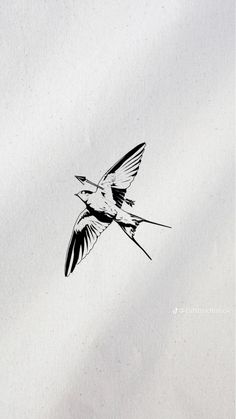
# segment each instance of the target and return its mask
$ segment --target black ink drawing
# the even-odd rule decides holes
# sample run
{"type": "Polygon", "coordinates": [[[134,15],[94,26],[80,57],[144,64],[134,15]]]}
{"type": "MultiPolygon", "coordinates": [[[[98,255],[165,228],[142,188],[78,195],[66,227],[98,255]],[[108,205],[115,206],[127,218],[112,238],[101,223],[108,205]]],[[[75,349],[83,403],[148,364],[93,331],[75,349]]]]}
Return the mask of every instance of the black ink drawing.
{"type": "Polygon", "coordinates": [[[67,252],[65,266],[65,276],[69,276],[73,271],[76,265],[90,252],[101,233],[110,225],[114,220],[133,242],[151,259],[149,255],[135,239],[134,236],[137,228],[141,222],[149,223],[169,228],[171,227],[148,220],[123,210],[122,206],[124,202],[132,207],[135,202],[125,197],[126,192],[137,174],[145,148],[146,143],[141,143],[131,150],[106,172],[101,179],[98,184],[90,181],[83,176],[75,176],[82,184],[89,183],[97,188],[95,192],[87,190],[83,190],[76,194],[86,205],[86,209],[81,212],[74,226],[67,252]]]}

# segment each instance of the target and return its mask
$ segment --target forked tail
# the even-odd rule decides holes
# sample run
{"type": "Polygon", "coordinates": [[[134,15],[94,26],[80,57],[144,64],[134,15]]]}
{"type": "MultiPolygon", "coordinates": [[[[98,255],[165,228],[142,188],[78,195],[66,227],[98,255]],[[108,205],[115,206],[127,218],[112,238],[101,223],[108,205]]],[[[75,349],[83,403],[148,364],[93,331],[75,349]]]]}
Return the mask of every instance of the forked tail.
{"type": "Polygon", "coordinates": [[[142,246],[138,243],[134,237],[137,228],[141,222],[145,222],[163,227],[170,228],[172,228],[170,226],[154,222],[143,218],[133,214],[129,214],[130,218],[130,223],[121,223],[123,222],[117,220],[118,223],[122,229],[131,240],[145,253],[150,260],[152,260],[152,259],[142,246]]]}
{"type": "Polygon", "coordinates": [[[170,226],[162,224],[152,221],[148,220],[136,215],[129,213],[130,220],[130,224],[126,224],[127,228],[129,225],[133,230],[133,234],[135,234],[137,228],[141,222],[144,222],[156,225],[167,228],[171,228],[170,226]]]}

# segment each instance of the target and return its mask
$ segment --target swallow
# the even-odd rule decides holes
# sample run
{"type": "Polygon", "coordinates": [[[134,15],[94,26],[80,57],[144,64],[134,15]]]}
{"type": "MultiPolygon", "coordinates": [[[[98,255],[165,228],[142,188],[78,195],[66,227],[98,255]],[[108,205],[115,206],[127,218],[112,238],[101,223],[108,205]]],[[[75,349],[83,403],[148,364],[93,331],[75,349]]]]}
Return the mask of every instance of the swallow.
{"type": "MultiPolygon", "coordinates": [[[[114,221],[119,225],[124,232],[146,255],[150,259],[152,258],[136,240],[134,236],[140,223],[144,222],[157,225],[162,227],[171,228],[170,226],[151,221],[128,212],[121,208],[125,203],[133,207],[134,201],[125,197],[127,191],[137,174],[142,159],[146,144],[142,143],[135,147],[119,160],[103,175],[98,184],[88,181],[92,185],[96,186],[96,190],[93,192],[89,190],[82,190],[75,195],[81,199],[86,207],[80,214],[75,223],[67,251],[65,265],[65,276],[69,276],[73,272],[75,268],[89,253],[92,249],[101,233],[114,221]]],[[[75,176],[80,180],[86,181],[85,177],[75,176]]]]}

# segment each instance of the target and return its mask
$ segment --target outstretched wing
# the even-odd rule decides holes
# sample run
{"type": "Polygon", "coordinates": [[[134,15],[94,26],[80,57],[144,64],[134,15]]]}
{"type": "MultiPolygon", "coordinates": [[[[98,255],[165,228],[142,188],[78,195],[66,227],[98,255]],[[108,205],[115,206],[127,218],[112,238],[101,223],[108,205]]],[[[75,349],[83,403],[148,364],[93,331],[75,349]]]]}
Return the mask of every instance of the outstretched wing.
{"type": "Polygon", "coordinates": [[[111,188],[113,198],[116,204],[120,208],[122,206],[127,188],[128,188],[134,179],[138,171],[144,151],[146,145],[145,143],[141,143],[131,150],[106,172],[99,182],[99,185],[103,187],[105,191],[111,188]]]}
{"type": "Polygon", "coordinates": [[[79,214],[79,216],[74,226],[71,238],[69,244],[66,257],[65,268],[65,276],[69,276],[73,271],[76,265],[90,252],[97,240],[101,233],[109,226],[110,222],[102,222],[100,221],[86,209],[79,214]]]}

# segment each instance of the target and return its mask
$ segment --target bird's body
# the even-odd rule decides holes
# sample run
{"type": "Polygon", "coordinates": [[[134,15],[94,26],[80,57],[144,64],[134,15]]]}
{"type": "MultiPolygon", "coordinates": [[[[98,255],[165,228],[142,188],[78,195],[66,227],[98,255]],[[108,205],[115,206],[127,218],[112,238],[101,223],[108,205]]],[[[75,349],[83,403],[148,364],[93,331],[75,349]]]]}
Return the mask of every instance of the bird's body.
{"type": "Polygon", "coordinates": [[[100,189],[96,189],[98,190],[91,194],[90,194],[86,203],[86,207],[96,215],[101,215],[106,216],[110,219],[112,220],[116,217],[117,213],[118,207],[115,206],[115,203],[112,197],[107,197],[105,193],[103,193],[100,189]]]}
{"type": "Polygon", "coordinates": [[[134,237],[138,225],[142,222],[150,223],[170,228],[169,226],[153,222],[125,211],[122,206],[125,201],[130,206],[134,205],[134,201],[125,198],[126,191],[132,182],[138,171],[141,160],[145,147],[145,142],[137,146],[129,152],[113,166],[105,174],[97,185],[89,181],[89,183],[98,186],[95,192],[83,190],[76,194],[84,203],[86,208],[79,216],[75,224],[67,252],[65,268],[65,275],[67,276],[73,271],[75,267],[91,250],[100,234],[114,221],[118,224],[127,235],[131,239],[142,249],[147,256],[151,259],[147,253],[137,242],[134,237]]]}
{"type": "Polygon", "coordinates": [[[115,202],[112,197],[107,197],[105,193],[98,189],[93,193],[89,194],[88,200],[86,202],[86,206],[89,211],[99,219],[108,219],[110,222],[114,220],[116,222],[125,224],[130,226],[135,225],[130,214],[122,209],[117,207],[115,202]]]}

